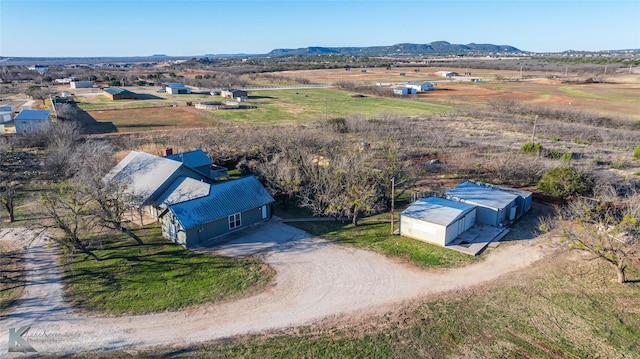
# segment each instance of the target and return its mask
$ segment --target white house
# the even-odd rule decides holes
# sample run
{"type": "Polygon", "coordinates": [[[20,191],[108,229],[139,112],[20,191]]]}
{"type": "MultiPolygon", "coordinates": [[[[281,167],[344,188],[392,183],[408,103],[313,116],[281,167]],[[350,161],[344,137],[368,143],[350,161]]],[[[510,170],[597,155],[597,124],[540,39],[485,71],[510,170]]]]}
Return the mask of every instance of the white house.
{"type": "Polygon", "coordinates": [[[191,92],[190,88],[186,87],[184,84],[180,83],[166,83],[166,93],[171,94],[190,94],[191,92]]]}
{"type": "Polygon", "coordinates": [[[476,219],[476,207],[472,205],[436,197],[430,197],[421,199],[415,202],[400,214],[400,235],[442,246],[445,246],[471,227],[475,225],[476,219]]]}
{"type": "Polygon", "coordinates": [[[10,121],[11,121],[13,112],[15,111],[15,107],[12,105],[2,105],[4,106],[0,106],[0,123],[4,123],[10,121]]]}
{"type": "Polygon", "coordinates": [[[48,110],[22,110],[19,114],[15,116],[14,120],[16,132],[18,134],[24,134],[48,128],[51,126],[51,122],[50,113],[48,110]]]}
{"type": "Polygon", "coordinates": [[[432,83],[424,81],[412,81],[407,83],[406,87],[412,88],[419,92],[422,91],[430,91],[434,90],[434,86],[432,83]]]}

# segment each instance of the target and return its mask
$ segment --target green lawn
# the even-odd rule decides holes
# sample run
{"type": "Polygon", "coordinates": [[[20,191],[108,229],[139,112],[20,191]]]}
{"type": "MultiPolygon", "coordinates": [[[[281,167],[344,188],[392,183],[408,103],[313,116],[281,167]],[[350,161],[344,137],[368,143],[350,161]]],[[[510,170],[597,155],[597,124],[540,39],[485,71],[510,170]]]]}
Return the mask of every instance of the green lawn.
{"type": "Polygon", "coordinates": [[[106,244],[104,249],[94,251],[102,260],[98,262],[83,255],[73,256],[63,275],[67,299],[79,308],[111,315],[138,314],[176,310],[190,306],[204,303],[225,301],[261,291],[271,280],[274,274],[270,268],[257,259],[237,259],[211,256],[192,252],[170,243],[161,237],[159,226],[155,224],[135,229],[135,233],[144,240],[145,244],[139,246],[125,235],[114,236],[113,242],[106,244]]]}
{"type": "Polygon", "coordinates": [[[341,243],[378,252],[386,255],[403,259],[425,268],[441,268],[461,266],[478,260],[483,256],[477,257],[471,256],[438,246],[412,239],[390,234],[390,223],[373,220],[361,221],[356,228],[352,225],[334,221],[326,222],[294,222],[289,224],[314,235],[323,237],[341,243]]]}
{"type": "Polygon", "coordinates": [[[284,121],[302,121],[336,117],[347,117],[355,114],[359,114],[369,117],[385,114],[396,114],[408,116],[447,112],[451,111],[451,107],[432,104],[421,101],[396,98],[383,98],[366,95],[365,97],[353,97],[354,93],[331,89],[301,89],[299,90],[272,90],[250,91],[248,101],[242,104],[242,109],[236,110],[216,111],[215,115],[223,119],[256,124],[263,124],[278,123],[284,121]]]}

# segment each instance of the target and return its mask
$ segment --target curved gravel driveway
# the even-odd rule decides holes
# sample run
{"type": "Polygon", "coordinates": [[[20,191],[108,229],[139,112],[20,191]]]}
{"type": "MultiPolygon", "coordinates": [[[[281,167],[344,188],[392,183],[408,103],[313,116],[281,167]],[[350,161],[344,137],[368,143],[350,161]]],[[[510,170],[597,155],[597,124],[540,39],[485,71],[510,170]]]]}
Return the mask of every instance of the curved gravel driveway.
{"type": "MultiPolygon", "coordinates": [[[[483,261],[458,269],[424,271],[368,251],[341,246],[319,238],[294,239],[290,242],[278,243],[262,254],[264,260],[276,270],[275,284],[264,292],[247,298],[227,303],[197,306],[180,311],[138,316],[128,316],[108,318],[88,316],[77,313],[63,302],[59,270],[54,253],[40,237],[27,250],[27,287],[23,297],[10,313],[0,317],[0,356],[21,357],[22,353],[7,353],[8,329],[28,325],[32,327],[25,337],[39,353],[88,351],[164,345],[180,345],[308,324],[326,317],[364,311],[429,294],[477,285],[528,266],[543,257],[543,248],[534,241],[522,241],[497,248],[483,261]]],[[[21,244],[32,235],[27,231],[13,229],[2,238],[21,244]]]]}

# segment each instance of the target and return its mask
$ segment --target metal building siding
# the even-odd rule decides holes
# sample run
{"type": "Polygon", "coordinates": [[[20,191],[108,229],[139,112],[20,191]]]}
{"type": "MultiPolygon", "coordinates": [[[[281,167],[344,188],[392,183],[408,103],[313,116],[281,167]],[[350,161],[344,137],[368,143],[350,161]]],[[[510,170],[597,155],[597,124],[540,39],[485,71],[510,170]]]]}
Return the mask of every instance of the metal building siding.
{"type": "Polygon", "coordinates": [[[438,245],[444,246],[446,242],[447,228],[441,225],[406,216],[400,215],[400,235],[438,245]]]}

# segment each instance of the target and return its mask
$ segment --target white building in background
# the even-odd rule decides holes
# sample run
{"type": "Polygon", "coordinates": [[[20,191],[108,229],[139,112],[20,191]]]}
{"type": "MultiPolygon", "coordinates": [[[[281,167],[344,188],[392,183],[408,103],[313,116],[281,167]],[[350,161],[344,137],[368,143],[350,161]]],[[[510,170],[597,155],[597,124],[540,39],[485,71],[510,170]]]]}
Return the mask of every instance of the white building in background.
{"type": "Polygon", "coordinates": [[[434,86],[432,83],[424,81],[412,81],[407,83],[406,87],[412,88],[419,92],[426,91],[430,91],[434,90],[434,86]]]}
{"type": "Polygon", "coordinates": [[[81,88],[92,88],[93,86],[93,81],[71,81],[70,84],[70,88],[74,89],[81,88]]]}
{"type": "Polygon", "coordinates": [[[15,116],[14,120],[16,132],[18,134],[25,134],[49,128],[51,125],[50,111],[46,110],[22,110],[19,114],[15,116]]]}
{"type": "Polygon", "coordinates": [[[166,83],[166,93],[169,94],[190,94],[191,92],[190,88],[186,87],[184,84],[180,83],[166,83]]]}
{"type": "Polygon", "coordinates": [[[16,108],[12,105],[2,105],[4,106],[0,106],[0,123],[3,123],[8,122],[12,120],[12,116],[16,108]]]}

